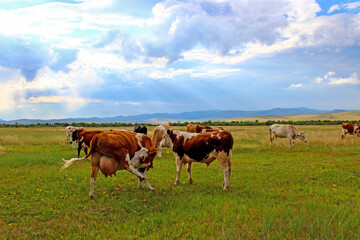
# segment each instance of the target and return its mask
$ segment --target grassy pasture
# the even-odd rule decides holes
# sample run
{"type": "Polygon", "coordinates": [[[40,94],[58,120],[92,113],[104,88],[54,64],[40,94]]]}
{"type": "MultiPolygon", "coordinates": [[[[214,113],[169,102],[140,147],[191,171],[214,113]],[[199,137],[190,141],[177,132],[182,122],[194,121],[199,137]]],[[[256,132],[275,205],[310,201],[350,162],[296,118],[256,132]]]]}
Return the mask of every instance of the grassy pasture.
{"type": "MultiPolygon", "coordinates": [[[[76,152],[65,140],[64,128],[0,128],[0,239],[26,239],[30,238],[59,239],[320,239],[360,239],[360,175],[359,156],[360,142],[356,144],[354,136],[347,136],[345,140],[341,140],[341,126],[298,126],[298,129],[306,131],[308,143],[295,140],[295,148],[289,149],[287,139],[279,139],[279,146],[269,146],[269,129],[265,126],[253,127],[226,127],[233,135],[235,141],[233,150],[232,171],[229,190],[224,192],[221,187],[223,176],[219,163],[215,161],[208,167],[204,164],[193,164],[193,184],[187,183],[187,171],[183,168],[180,186],[173,185],[176,175],[173,153],[167,154],[163,149],[163,157],[154,159],[154,168],[148,172],[149,180],[155,191],[137,188],[137,178],[126,171],[119,171],[116,177],[105,179],[100,172],[95,187],[95,200],[89,200],[88,195],[90,188],[90,161],[86,160],[70,167],[62,173],[58,171],[62,165],[61,158],[69,159],[76,156],[76,152]]],[[[153,127],[149,127],[149,132],[152,137],[153,127]]]]}

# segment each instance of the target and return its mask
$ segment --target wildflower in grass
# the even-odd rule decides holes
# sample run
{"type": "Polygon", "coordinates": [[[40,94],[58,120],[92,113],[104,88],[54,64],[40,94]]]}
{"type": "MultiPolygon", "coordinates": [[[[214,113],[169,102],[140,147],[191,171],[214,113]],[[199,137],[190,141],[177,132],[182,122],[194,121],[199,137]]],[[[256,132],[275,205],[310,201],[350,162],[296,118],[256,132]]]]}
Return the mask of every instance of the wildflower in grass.
{"type": "Polygon", "coordinates": [[[336,187],[336,184],[333,184],[333,187],[336,187]]]}
{"type": "Polygon", "coordinates": [[[182,184],[185,184],[185,181],[183,181],[182,184]]]}
{"type": "Polygon", "coordinates": [[[107,192],[105,191],[102,193],[105,194],[107,192]]]}
{"type": "Polygon", "coordinates": [[[72,181],[74,179],[70,178],[69,177],[69,181],[72,181]]]}

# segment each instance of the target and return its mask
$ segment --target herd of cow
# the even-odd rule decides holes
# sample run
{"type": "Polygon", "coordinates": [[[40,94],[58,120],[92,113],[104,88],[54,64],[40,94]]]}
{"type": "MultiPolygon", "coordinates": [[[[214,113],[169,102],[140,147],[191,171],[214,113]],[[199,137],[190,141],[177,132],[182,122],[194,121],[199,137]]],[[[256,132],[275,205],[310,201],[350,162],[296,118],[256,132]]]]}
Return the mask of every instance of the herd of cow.
{"type": "MultiPolygon", "coordinates": [[[[86,159],[91,156],[91,164],[92,168],[91,177],[91,187],[89,197],[94,199],[94,188],[99,168],[106,177],[116,175],[116,171],[124,169],[136,175],[139,179],[139,187],[142,187],[143,180],[148,189],[153,189],[147,179],[147,171],[153,167],[153,161],[156,156],[161,157],[163,147],[171,148],[173,152],[176,162],[177,174],[175,184],[179,183],[182,166],[186,164],[190,183],[192,182],[192,162],[199,162],[209,164],[216,159],[218,159],[224,174],[223,189],[227,191],[231,170],[231,161],[233,142],[233,138],[230,132],[226,131],[222,127],[214,128],[207,126],[189,124],[186,132],[171,129],[170,124],[161,124],[155,128],[152,139],[147,134],[147,127],[143,125],[136,126],[133,132],[125,130],[111,130],[107,132],[91,130],[85,130],[81,127],[74,127],[70,126],[66,127],[66,133],[67,141],[72,143],[73,147],[77,147],[78,157],[67,160],[62,159],[65,163],[61,169],[61,171],[75,163],[86,159]],[[87,156],[80,158],[80,152],[82,148],[87,156]]],[[[288,138],[290,143],[290,147],[294,145],[294,140],[299,139],[306,143],[305,133],[299,131],[292,125],[286,125],[274,124],[270,126],[270,145],[274,139],[277,144],[277,138],[288,138]]],[[[348,124],[344,123],[342,126],[342,139],[347,134],[355,134],[356,138],[360,136],[360,124],[348,124]]]]}

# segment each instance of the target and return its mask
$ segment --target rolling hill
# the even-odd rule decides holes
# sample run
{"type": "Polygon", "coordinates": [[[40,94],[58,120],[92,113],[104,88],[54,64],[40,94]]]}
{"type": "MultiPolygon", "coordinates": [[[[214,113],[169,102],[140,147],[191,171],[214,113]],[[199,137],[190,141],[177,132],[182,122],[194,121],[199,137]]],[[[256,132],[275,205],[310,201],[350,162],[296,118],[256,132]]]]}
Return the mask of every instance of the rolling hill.
{"type": "Polygon", "coordinates": [[[352,110],[354,111],[335,112],[331,113],[309,114],[303,114],[281,115],[274,115],[262,116],[240,117],[225,119],[225,121],[253,121],[257,120],[261,122],[264,122],[270,120],[277,120],[275,121],[282,120],[304,121],[309,120],[333,120],[331,121],[340,120],[345,120],[343,121],[349,120],[356,121],[356,120],[360,121],[360,111],[356,110],[352,110]]]}
{"type": "Polygon", "coordinates": [[[248,121],[287,120],[356,120],[360,119],[360,111],[330,110],[322,110],[303,108],[275,108],[270,110],[252,111],[230,110],[219,110],[197,111],[177,113],[164,113],[142,114],[136,115],[108,117],[76,118],[54,119],[20,119],[8,121],[0,120],[0,124],[37,124],[70,123],[68,124],[81,122],[90,123],[140,123],[157,124],[171,121],[172,122],[179,122],[214,121],[222,120],[229,121],[248,121]]]}

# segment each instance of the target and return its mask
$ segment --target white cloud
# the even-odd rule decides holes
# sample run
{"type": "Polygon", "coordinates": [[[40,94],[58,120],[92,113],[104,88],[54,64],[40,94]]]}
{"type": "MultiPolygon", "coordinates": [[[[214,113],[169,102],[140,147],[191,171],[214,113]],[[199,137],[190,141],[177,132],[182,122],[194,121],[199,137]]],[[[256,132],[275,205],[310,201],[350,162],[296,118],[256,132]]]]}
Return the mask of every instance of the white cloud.
{"type": "Polygon", "coordinates": [[[153,70],[149,72],[148,76],[154,79],[171,79],[179,76],[186,75],[194,78],[203,77],[209,77],[216,78],[229,76],[229,75],[237,73],[241,71],[241,69],[228,69],[224,68],[214,69],[177,69],[169,68],[171,69],[163,70],[153,70]]]}
{"type": "Polygon", "coordinates": [[[298,83],[296,84],[292,84],[287,88],[290,89],[294,89],[303,87],[303,84],[302,83],[298,83]]]}
{"type": "Polygon", "coordinates": [[[315,80],[316,83],[321,83],[324,79],[325,78],[319,77],[318,76],[315,80]]]}
{"type": "Polygon", "coordinates": [[[67,103],[76,104],[85,102],[89,103],[93,102],[91,103],[98,102],[96,103],[102,102],[101,100],[97,99],[82,98],[78,97],[60,96],[42,96],[36,97],[32,96],[27,99],[24,99],[24,98],[20,100],[21,102],[34,103],[67,103]]]}
{"type": "Polygon", "coordinates": [[[328,9],[328,13],[331,13],[337,10],[340,10],[340,6],[337,4],[332,6],[331,6],[329,10],[328,9]]]}
{"type": "Polygon", "coordinates": [[[329,85],[334,85],[351,84],[360,84],[360,80],[358,78],[357,73],[352,73],[350,77],[346,78],[329,78],[329,85]]]}

